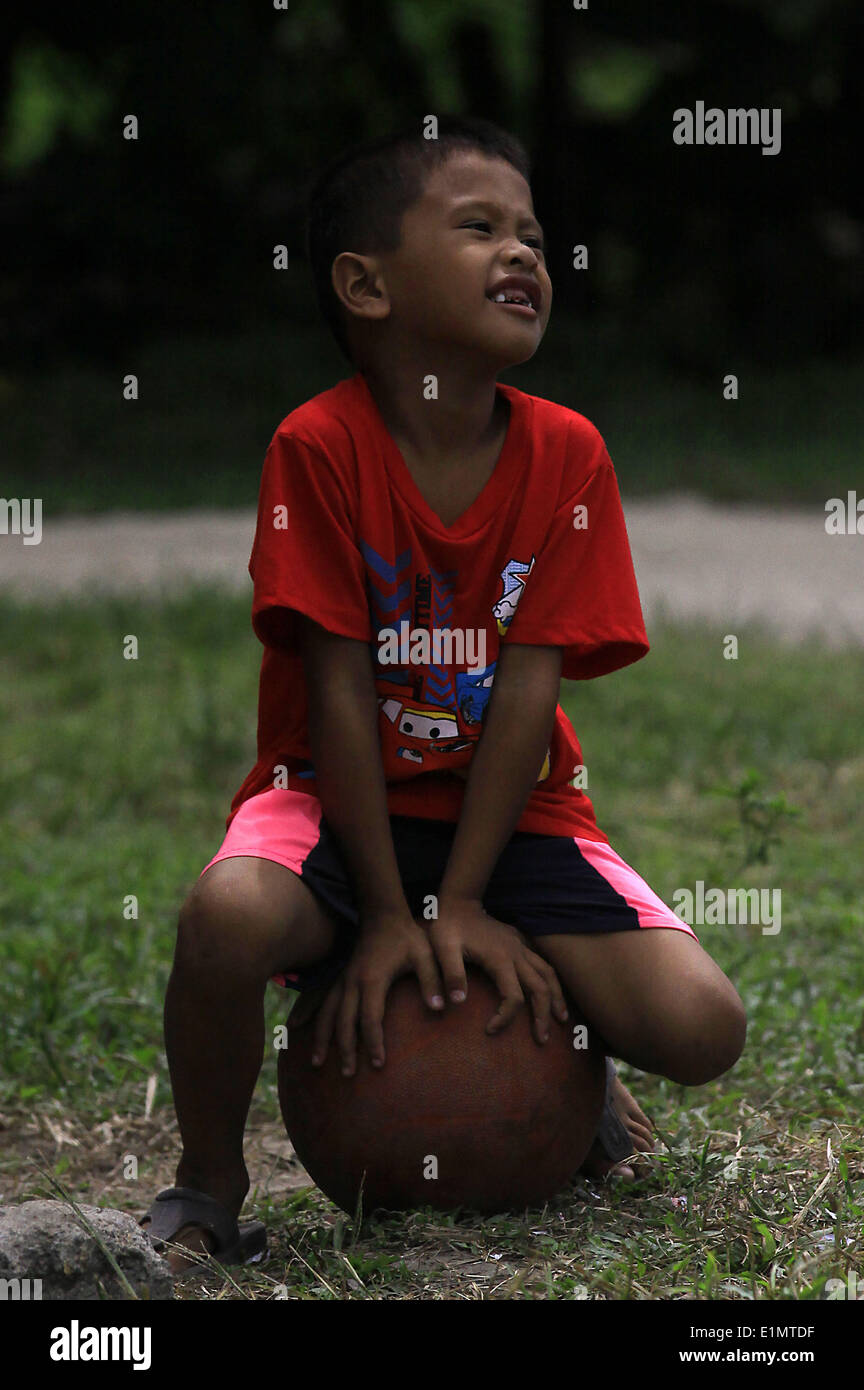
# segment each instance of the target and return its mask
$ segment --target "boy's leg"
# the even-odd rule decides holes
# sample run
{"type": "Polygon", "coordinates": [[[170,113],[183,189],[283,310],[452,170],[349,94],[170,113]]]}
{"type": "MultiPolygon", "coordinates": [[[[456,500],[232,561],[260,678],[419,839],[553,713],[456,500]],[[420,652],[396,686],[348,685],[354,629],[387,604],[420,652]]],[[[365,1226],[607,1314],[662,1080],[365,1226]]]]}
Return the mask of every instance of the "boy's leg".
{"type": "MultiPolygon", "coordinates": [[[[666,1076],[682,1084],[701,1084],[718,1076],[733,1066],[742,1052],[746,1031],[746,1014],[734,986],[692,936],[680,930],[660,927],[610,933],[533,936],[530,945],[552,964],[583,1015],[604,1040],[606,1051],[645,1071],[666,1076]]],[[[618,1076],[612,1083],[611,1100],[630,1135],[634,1152],[649,1153],[653,1146],[650,1121],[618,1076]]],[[[635,1176],[631,1165],[612,1162],[599,1142],[595,1142],[582,1169],[591,1176],[602,1177],[612,1172],[628,1179],[635,1176]]]]}
{"type": "Polygon", "coordinates": [[[659,1074],[685,1085],[700,1085],[728,1071],[741,1055],[746,1033],[746,1015],[737,991],[713,960],[688,932],[658,927],[630,931],[533,936],[531,945],[554,967],[588,1022],[606,1042],[608,1052],[644,1071],[659,1074]]]}
{"type": "MultiPolygon", "coordinates": [[[[173,969],[167,989],[164,1014],[166,1050],[183,1148],[175,1184],[208,1193],[237,1216],[250,1186],[243,1157],[243,1137],[248,1110],[265,1051],[263,995],[270,975],[287,968],[307,968],[324,960],[333,947],[338,932],[331,914],[293,871],[273,861],[239,855],[216,862],[199,879],[181,910],[173,969]]],[[[212,1248],[212,1237],[198,1228],[188,1227],[177,1233],[177,1241],[197,1251],[212,1248]]]]}
{"type": "MultiPolygon", "coordinates": [[[[688,1084],[702,1084],[730,1069],[741,1053],[746,1031],[745,1012],[735,989],[688,928],[609,843],[576,837],[516,833],[501,854],[491,877],[483,904],[491,915],[518,927],[532,947],[553,966],[580,1011],[604,1041],[606,1052],[644,1070],[688,1084]]],[[[635,1151],[651,1149],[651,1123],[616,1076],[611,1089],[613,1104],[630,1133],[635,1151]]],[[[614,1167],[597,1147],[587,1170],[599,1173],[614,1167]]]]}

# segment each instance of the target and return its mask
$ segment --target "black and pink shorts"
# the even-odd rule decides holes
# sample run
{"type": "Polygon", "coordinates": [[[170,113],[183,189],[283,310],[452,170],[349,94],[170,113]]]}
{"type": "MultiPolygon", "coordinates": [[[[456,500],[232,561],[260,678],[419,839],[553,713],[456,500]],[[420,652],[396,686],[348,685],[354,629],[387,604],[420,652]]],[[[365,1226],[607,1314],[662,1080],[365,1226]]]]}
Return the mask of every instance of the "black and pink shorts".
{"type": "MultiPolygon", "coordinates": [[[[482,903],[488,914],[517,928],[528,938],[552,934],[619,932],[660,927],[680,930],[695,938],[695,934],[605,842],[576,837],[552,836],[517,831],[505,846],[491,874],[482,903]]],[[[336,978],[352,954],[360,922],[347,868],[316,796],[290,790],[271,789],[251,797],[240,806],[218,851],[202,873],[224,858],[244,856],[269,859],[292,870],[336,916],[341,929],[330,957],[312,970],[297,971],[287,966],[273,981],[296,991],[329,984],[336,978]]],[[[422,916],[427,897],[438,893],[457,823],[401,816],[390,816],[394,847],[405,894],[413,916],[422,916]]]]}

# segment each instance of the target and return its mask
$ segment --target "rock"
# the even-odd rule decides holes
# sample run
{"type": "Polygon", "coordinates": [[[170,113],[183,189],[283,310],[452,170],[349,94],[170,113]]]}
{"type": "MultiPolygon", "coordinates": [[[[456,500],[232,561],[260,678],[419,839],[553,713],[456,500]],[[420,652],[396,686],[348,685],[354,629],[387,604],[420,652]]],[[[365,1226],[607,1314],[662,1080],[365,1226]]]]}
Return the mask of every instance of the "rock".
{"type": "MultiPolygon", "coordinates": [[[[63,1202],[52,1200],[31,1200],[20,1205],[0,1207],[0,1280],[30,1280],[30,1286],[1,1286],[7,1298],[40,1296],[34,1281],[41,1281],[42,1300],[73,1300],[126,1299],[130,1298],[96,1241],[82,1225],[75,1212],[63,1202]]],[[[173,1298],[172,1274],[168,1265],[155,1251],[143,1231],[129,1214],[111,1209],[78,1204],[81,1211],[117,1264],[140,1299],[165,1300],[173,1298]]]]}

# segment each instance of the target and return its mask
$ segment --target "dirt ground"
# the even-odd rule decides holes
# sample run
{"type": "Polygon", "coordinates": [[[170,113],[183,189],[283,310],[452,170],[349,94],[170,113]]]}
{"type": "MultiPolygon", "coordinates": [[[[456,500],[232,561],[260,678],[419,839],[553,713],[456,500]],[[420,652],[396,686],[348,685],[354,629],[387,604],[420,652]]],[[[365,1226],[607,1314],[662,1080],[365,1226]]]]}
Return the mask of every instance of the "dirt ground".
{"type": "MultiPolygon", "coordinates": [[[[119,1115],[92,1128],[58,1105],[52,1115],[50,1108],[23,1119],[21,1113],[0,1113],[0,1144],[4,1157],[0,1204],[22,1201],[37,1196],[56,1196],[38,1169],[54,1173],[59,1160],[66,1159],[62,1181],[77,1199],[141,1215],[159,1190],[173,1185],[180,1141],[173,1109],[164,1107],[153,1114],[119,1115]],[[127,1157],[132,1154],[139,1160],[138,1179],[126,1178],[127,1157]]],[[[245,1155],[260,1198],[281,1198],[287,1193],[313,1184],[297,1158],[282,1125],[253,1115],[246,1130],[245,1155]]]]}
{"type": "MultiPolygon", "coordinates": [[[[804,510],[721,504],[685,495],[625,502],[628,530],[647,623],[663,615],[676,620],[708,620],[735,634],[737,624],[757,621],[782,639],[795,641],[813,634],[832,646],[864,643],[864,536],[826,534],[824,508],[804,510]]],[[[32,600],[60,593],[174,591],[192,578],[239,593],[252,591],[247,569],[255,523],[254,511],[200,511],[181,513],[116,513],[95,517],[52,518],[43,514],[42,542],[33,546],[13,534],[0,538],[0,592],[32,600]]]]}

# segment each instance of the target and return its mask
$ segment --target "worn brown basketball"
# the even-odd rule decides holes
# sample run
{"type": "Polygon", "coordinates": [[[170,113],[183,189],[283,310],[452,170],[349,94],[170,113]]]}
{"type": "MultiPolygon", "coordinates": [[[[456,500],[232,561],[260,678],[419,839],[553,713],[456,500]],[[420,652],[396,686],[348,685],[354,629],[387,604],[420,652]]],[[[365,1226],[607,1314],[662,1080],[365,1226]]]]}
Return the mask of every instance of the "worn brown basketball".
{"type": "Polygon", "coordinates": [[[490,1037],[484,1029],[500,1003],[498,991],[484,971],[468,967],[468,1000],[436,1014],[425,1005],[415,976],[396,980],[389,993],[384,1024],[386,1059],[383,1068],[373,1068],[360,1044],[355,1076],[343,1078],[337,1045],[331,1044],[324,1067],[311,1068],[313,1022],[289,1030],[287,1047],[278,1054],[279,1097],[286,1129],[301,1162],[322,1191],[347,1212],[355,1212],[362,1183],[364,1213],[378,1207],[400,1210],[425,1204],[445,1211],[461,1206],[488,1213],[543,1204],[569,1185],[587,1154],[600,1122],[605,1088],[605,1055],[589,1033],[587,1049],[573,1027],[581,1022],[568,1000],[570,1018],[565,1025],[552,1018],[549,1041],[541,1046],[533,1038],[529,1003],[501,1033],[490,1037]]]}

